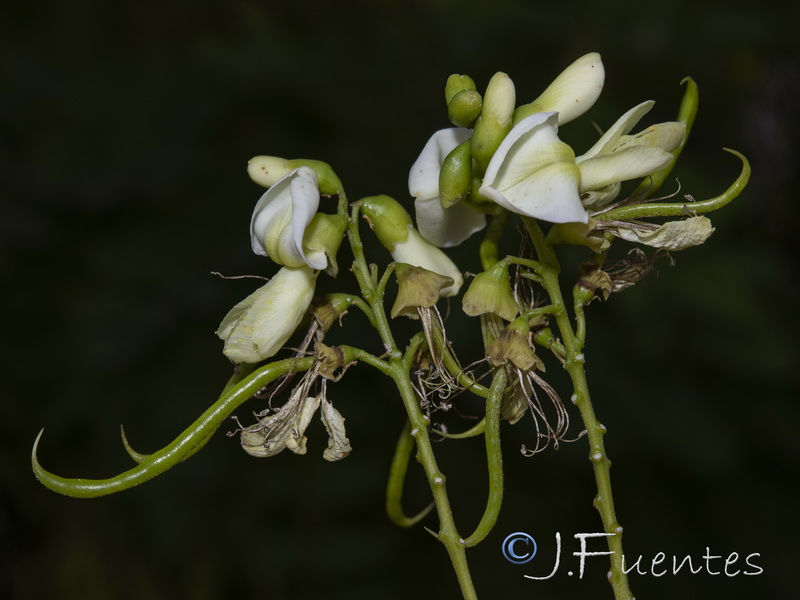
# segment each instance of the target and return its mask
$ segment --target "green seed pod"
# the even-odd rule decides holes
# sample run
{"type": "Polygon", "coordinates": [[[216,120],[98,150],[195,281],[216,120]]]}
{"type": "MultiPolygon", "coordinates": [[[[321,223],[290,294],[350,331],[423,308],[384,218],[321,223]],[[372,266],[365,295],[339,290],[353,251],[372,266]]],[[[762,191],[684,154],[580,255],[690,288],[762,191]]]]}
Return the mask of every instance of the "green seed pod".
{"type": "Polygon", "coordinates": [[[451,151],[443,161],[439,175],[439,185],[440,199],[444,208],[448,208],[465,199],[470,191],[472,180],[472,158],[470,150],[470,141],[467,140],[451,151]]]}
{"type": "Polygon", "coordinates": [[[463,90],[455,95],[448,104],[448,116],[451,122],[459,127],[472,127],[481,112],[482,104],[482,98],[479,92],[475,90],[463,90]]]}

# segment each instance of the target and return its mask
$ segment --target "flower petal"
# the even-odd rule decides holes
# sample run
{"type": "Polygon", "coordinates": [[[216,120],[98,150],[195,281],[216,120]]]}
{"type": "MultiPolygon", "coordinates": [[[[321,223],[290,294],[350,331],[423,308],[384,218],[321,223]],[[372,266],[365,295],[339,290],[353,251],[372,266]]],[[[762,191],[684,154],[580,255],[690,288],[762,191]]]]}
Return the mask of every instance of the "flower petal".
{"type": "Polygon", "coordinates": [[[642,232],[632,229],[619,227],[611,230],[613,234],[627,241],[639,243],[653,247],[676,251],[704,243],[713,232],[714,228],[708,218],[700,216],[680,220],[667,222],[653,231],[647,232],[642,232]]]}
{"type": "Polygon", "coordinates": [[[295,418],[292,423],[285,441],[285,446],[294,453],[302,455],[306,453],[306,445],[307,439],[304,434],[314,415],[320,405],[320,396],[310,397],[306,396],[301,402],[295,418]]]}
{"type": "Polygon", "coordinates": [[[503,141],[488,165],[480,193],[511,211],[554,222],[586,222],[588,218],[578,196],[579,172],[574,162],[574,154],[568,145],[560,141],[557,135],[557,113],[550,112],[531,115],[518,123],[503,141]]]}
{"type": "Polygon", "coordinates": [[[621,136],[614,148],[615,151],[621,148],[633,146],[646,146],[659,148],[667,152],[671,152],[678,148],[683,142],[685,137],[686,127],[685,123],[679,122],[666,122],[654,125],[647,128],[636,134],[628,136],[621,136]]]}
{"type": "Polygon", "coordinates": [[[621,136],[628,134],[631,130],[642,117],[649,112],[655,103],[654,101],[650,100],[642,103],[634,107],[621,116],[587,152],[576,158],[576,162],[579,164],[583,161],[613,149],[621,136]]]}
{"type": "Polygon", "coordinates": [[[352,449],[349,440],[346,435],[344,424],[345,419],[342,416],[333,406],[330,402],[324,400],[321,404],[321,418],[328,432],[329,436],[328,446],[323,453],[323,458],[328,461],[336,461],[348,456],[352,449]]]}
{"type": "Polygon", "coordinates": [[[283,267],[267,284],[257,290],[233,308],[223,320],[217,332],[218,336],[225,341],[224,354],[231,360],[237,363],[255,363],[273,356],[282,347],[295,331],[307,309],[313,296],[317,274],[308,267],[304,265],[298,268],[283,267]]]}
{"type": "Polygon", "coordinates": [[[327,265],[327,260],[323,253],[317,252],[306,257],[302,245],[304,232],[317,210],[319,203],[319,196],[316,171],[307,167],[299,167],[280,179],[261,196],[254,210],[250,225],[252,250],[257,254],[269,257],[279,264],[291,267],[306,265],[316,269],[324,269],[327,265]]]}
{"type": "Polygon", "coordinates": [[[460,244],[476,232],[483,229],[486,224],[486,216],[463,203],[458,203],[447,209],[443,207],[438,196],[428,199],[418,198],[415,202],[415,215],[418,229],[423,238],[439,247],[451,247],[460,244]]]}
{"type": "Polygon", "coordinates": [[[624,181],[652,174],[671,163],[674,158],[672,154],[664,151],[659,148],[644,146],[634,146],[592,158],[578,164],[580,172],[580,192],[584,192],[601,188],[617,182],[624,181]]]}
{"type": "Polygon", "coordinates": [[[394,261],[421,267],[444,276],[453,279],[453,285],[442,289],[440,293],[442,297],[448,297],[457,294],[463,282],[463,277],[459,269],[447,255],[438,248],[427,241],[413,227],[409,227],[407,240],[397,243],[392,251],[394,261]]]}
{"type": "Polygon", "coordinates": [[[460,144],[469,139],[473,133],[470,129],[460,128],[450,128],[436,131],[425,145],[420,155],[411,168],[409,175],[409,192],[414,198],[429,199],[439,197],[439,174],[442,163],[447,155],[460,144]]]}
{"type": "Polygon", "coordinates": [[[557,124],[562,125],[582,115],[593,105],[601,93],[604,82],[604,68],[599,53],[590,53],[578,59],[563,71],[534,102],[542,107],[543,111],[555,111],[559,113],[557,124]]]}

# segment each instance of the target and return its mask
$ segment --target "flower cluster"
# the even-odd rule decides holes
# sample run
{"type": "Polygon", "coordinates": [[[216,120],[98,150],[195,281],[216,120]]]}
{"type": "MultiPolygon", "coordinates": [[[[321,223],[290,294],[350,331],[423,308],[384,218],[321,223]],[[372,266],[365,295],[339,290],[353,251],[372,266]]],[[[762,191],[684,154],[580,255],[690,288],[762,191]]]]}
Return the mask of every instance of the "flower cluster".
{"type": "MultiPolygon", "coordinates": [[[[558,137],[559,128],[585,113],[597,100],[604,84],[605,72],[599,54],[591,52],[573,63],[532,103],[515,108],[515,86],[503,72],[494,75],[481,102],[472,80],[465,76],[451,76],[448,86],[455,88],[446,93],[452,121],[465,126],[437,131],[424,147],[409,175],[409,192],[415,199],[417,225],[423,238],[440,247],[456,246],[485,226],[485,213],[496,213],[499,206],[511,212],[557,224],[587,224],[577,229],[582,244],[595,225],[590,218],[616,200],[622,182],[647,176],[669,167],[685,139],[686,125],[682,122],[659,123],[632,134],[633,129],[655,103],[645,100],[621,116],[590,149],[579,155],[558,137]],[[463,97],[478,98],[465,108],[463,97]]],[[[702,223],[672,224],[669,231],[653,226],[633,226],[633,230],[648,234],[636,237],[626,226],[604,226],[616,236],[646,244],[674,249],[687,246],[673,243],[671,233],[702,232],[691,236],[691,245],[702,243],[712,230],[703,217],[702,223]]],[[[571,231],[560,226],[555,233],[571,231]]]]}
{"type": "MultiPolygon", "coordinates": [[[[277,274],[266,284],[231,309],[216,332],[225,342],[223,353],[235,363],[256,363],[275,355],[297,328],[312,300],[319,271],[324,270],[335,276],[337,269],[335,255],[343,238],[346,221],[344,217],[317,212],[320,199],[320,177],[315,169],[308,166],[289,167],[290,161],[282,161],[280,167],[273,164],[279,160],[272,157],[257,157],[251,161],[249,171],[256,182],[269,187],[256,204],[251,221],[250,232],[253,252],[270,258],[281,267],[277,274]]],[[[318,167],[325,177],[325,168],[318,167]]]]}

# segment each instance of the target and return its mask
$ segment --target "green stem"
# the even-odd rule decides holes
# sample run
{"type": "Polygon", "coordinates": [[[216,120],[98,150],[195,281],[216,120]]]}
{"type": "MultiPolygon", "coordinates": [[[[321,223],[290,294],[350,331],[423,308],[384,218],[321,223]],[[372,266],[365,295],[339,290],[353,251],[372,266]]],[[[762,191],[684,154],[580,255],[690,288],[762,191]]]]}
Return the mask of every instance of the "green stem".
{"type": "Polygon", "coordinates": [[[429,421],[420,408],[418,399],[411,383],[409,367],[397,347],[384,309],[383,292],[375,278],[370,276],[370,271],[365,258],[358,228],[358,217],[360,205],[357,201],[352,206],[347,232],[348,240],[354,256],[353,270],[365,299],[373,311],[376,328],[389,355],[389,373],[397,387],[407,413],[410,426],[409,436],[415,438],[417,449],[417,459],[424,468],[437,510],[440,530],[437,537],[445,546],[449,555],[465,600],[478,599],[466,559],[464,542],[456,528],[446,490],[444,474],[440,471],[435,458],[428,430],[429,421]]]}
{"type": "Polygon", "coordinates": [[[543,286],[556,310],[554,314],[562,337],[566,353],[565,368],[570,376],[574,391],[572,399],[579,409],[586,430],[590,448],[589,457],[593,467],[598,493],[593,504],[600,514],[605,532],[611,534],[607,539],[610,554],[609,580],[616,600],[634,600],[622,567],[622,530],[615,513],[610,474],[611,463],[605,450],[603,439],[606,429],[597,419],[590,398],[585,372],[585,358],[582,352],[583,342],[573,330],[558,280],[560,268],[556,254],[546,241],[538,225],[533,219],[525,218],[524,222],[542,264],[540,271],[543,286]]]}
{"type": "Polygon", "coordinates": [[[424,468],[435,503],[439,520],[439,531],[437,537],[445,546],[449,555],[465,600],[477,599],[477,594],[474,588],[466,558],[464,541],[457,531],[446,490],[446,478],[437,465],[428,431],[428,421],[420,409],[418,400],[411,384],[408,371],[404,368],[401,360],[392,358],[391,363],[393,379],[399,391],[408,415],[411,428],[409,435],[415,439],[417,447],[417,459],[424,468]]]}

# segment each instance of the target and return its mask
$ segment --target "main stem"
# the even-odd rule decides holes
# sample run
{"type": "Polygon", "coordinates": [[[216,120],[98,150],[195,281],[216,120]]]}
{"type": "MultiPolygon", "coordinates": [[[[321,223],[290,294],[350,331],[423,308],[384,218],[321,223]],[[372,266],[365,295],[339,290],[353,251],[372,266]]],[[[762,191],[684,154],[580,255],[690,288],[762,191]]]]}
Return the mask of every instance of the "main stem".
{"type": "Polygon", "coordinates": [[[428,431],[429,421],[421,410],[409,376],[409,368],[394,340],[384,308],[383,288],[374,284],[370,276],[370,271],[364,255],[357,224],[359,206],[355,205],[350,217],[348,229],[348,238],[355,260],[353,270],[365,299],[372,309],[374,316],[374,325],[378,331],[382,341],[389,353],[389,373],[398,389],[407,413],[411,429],[410,434],[415,438],[417,449],[417,459],[422,465],[427,476],[439,518],[439,531],[436,536],[446,547],[465,600],[477,600],[477,594],[473,584],[466,557],[466,548],[455,524],[446,489],[446,478],[437,465],[428,431]]]}
{"type": "Polygon", "coordinates": [[[572,399],[579,409],[586,430],[590,448],[589,457],[593,467],[598,493],[593,504],[600,514],[607,537],[611,564],[608,576],[616,600],[633,600],[626,575],[623,570],[622,530],[615,513],[610,474],[611,462],[606,453],[603,439],[606,429],[597,419],[591,401],[585,371],[585,358],[583,352],[583,342],[575,333],[564,301],[559,282],[560,264],[551,246],[547,244],[538,224],[532,219],[524,218],[525,224],[541,264],[537,271],[555,309],[554,313],[566,352],[565,368],[570,376],[574,391],[572,399]]]}

